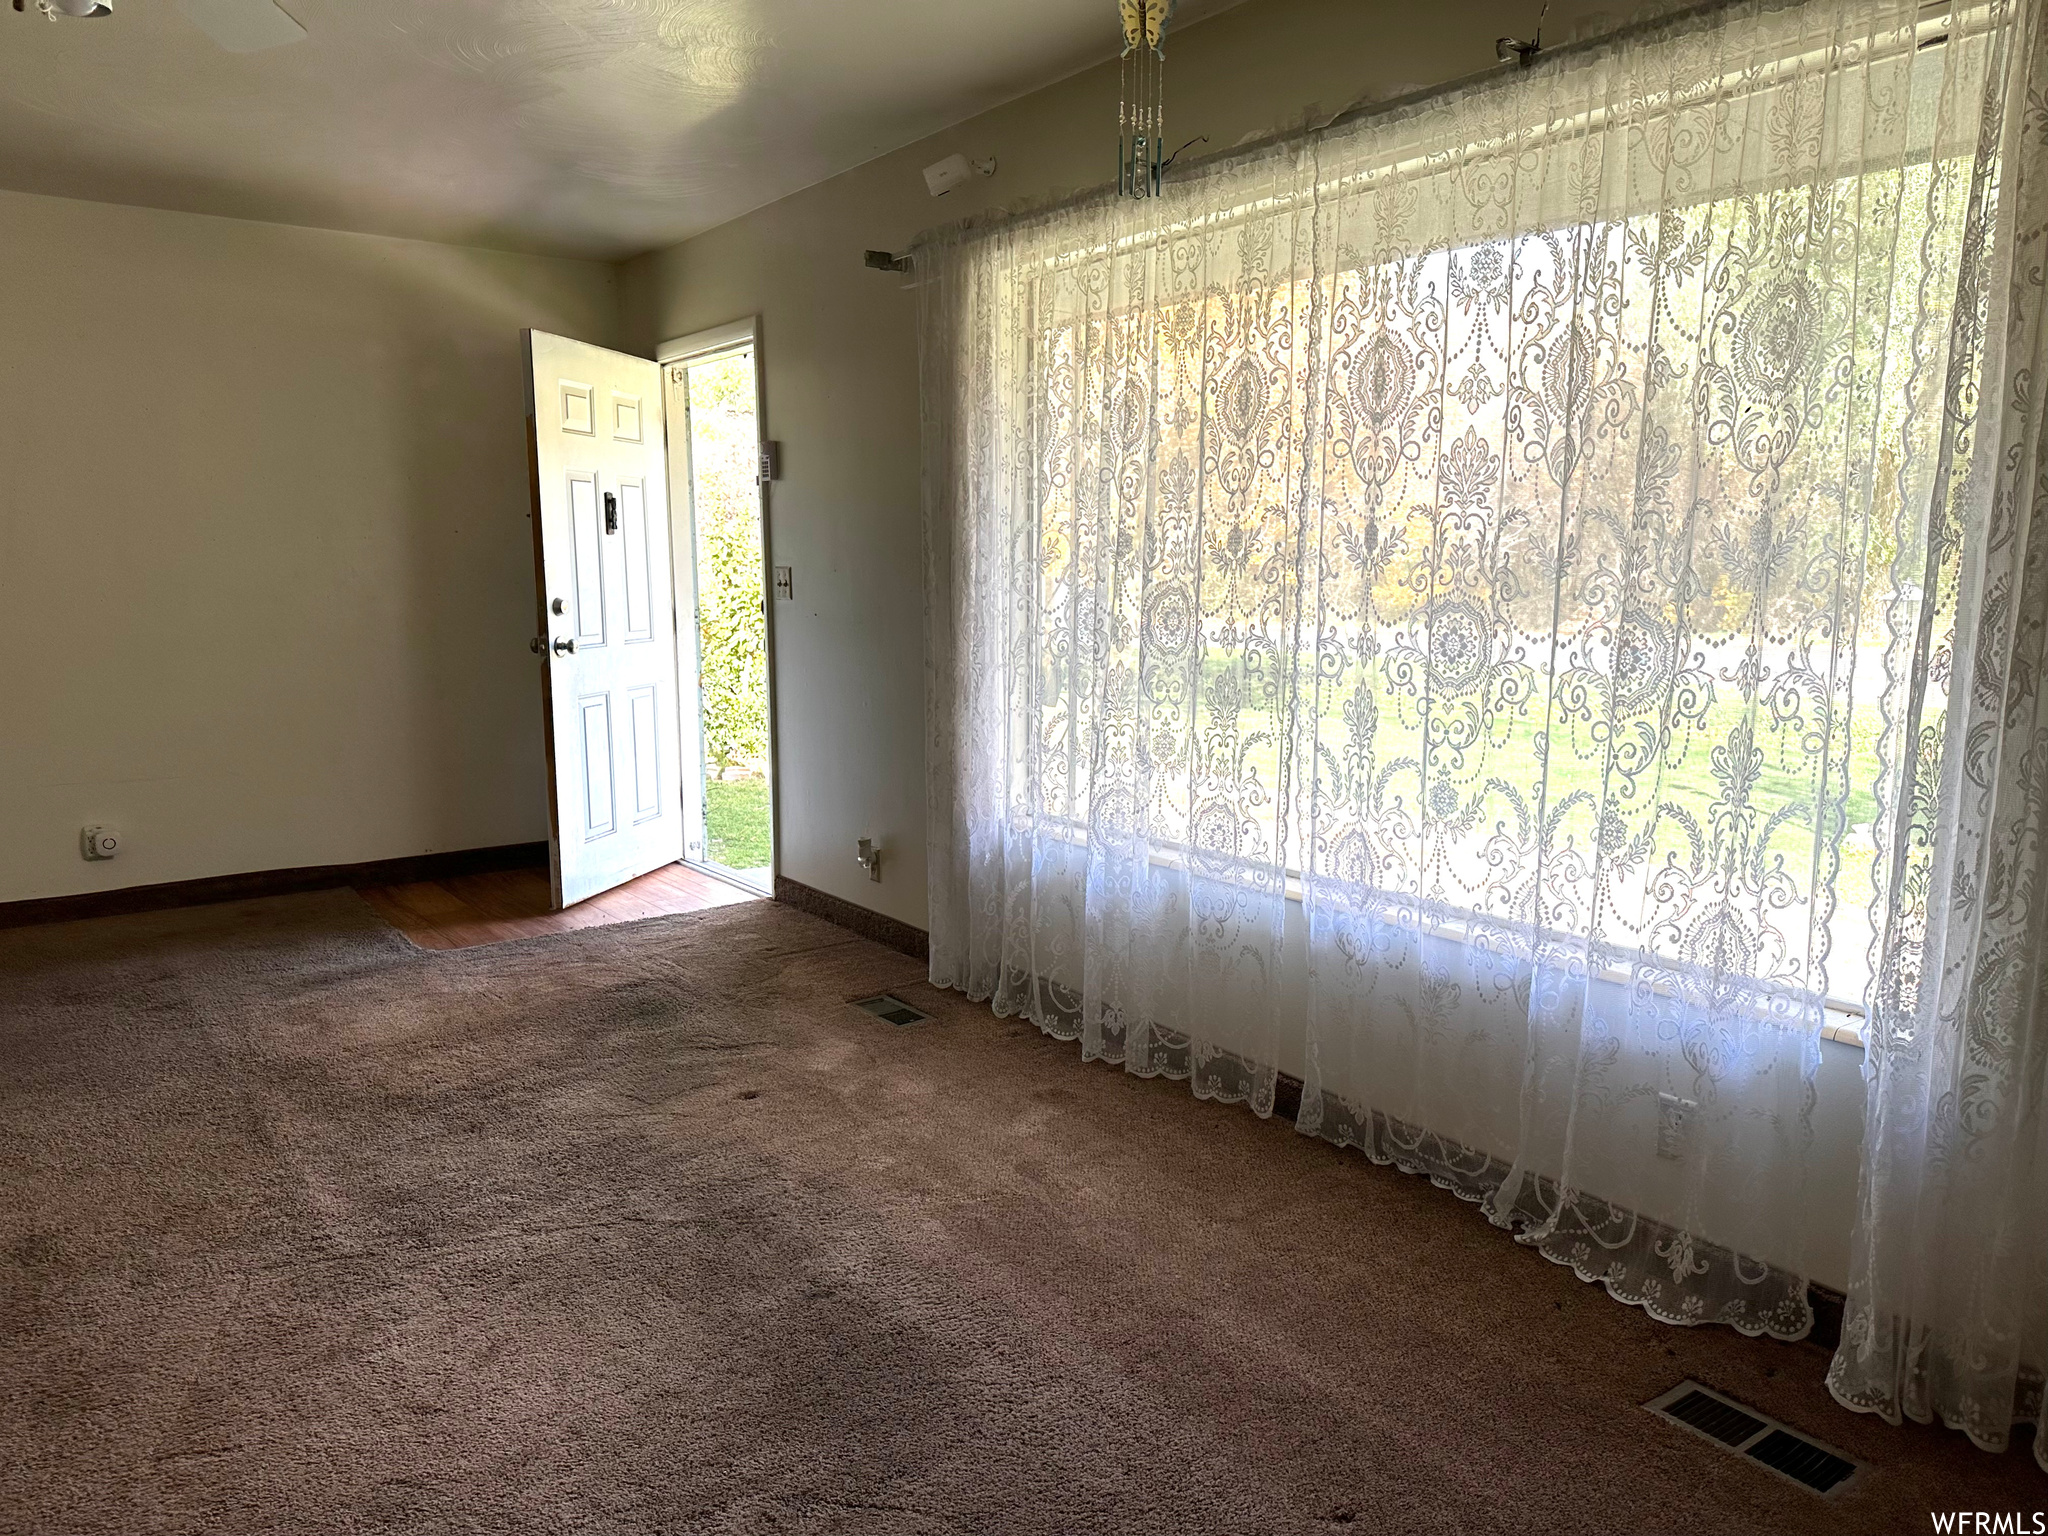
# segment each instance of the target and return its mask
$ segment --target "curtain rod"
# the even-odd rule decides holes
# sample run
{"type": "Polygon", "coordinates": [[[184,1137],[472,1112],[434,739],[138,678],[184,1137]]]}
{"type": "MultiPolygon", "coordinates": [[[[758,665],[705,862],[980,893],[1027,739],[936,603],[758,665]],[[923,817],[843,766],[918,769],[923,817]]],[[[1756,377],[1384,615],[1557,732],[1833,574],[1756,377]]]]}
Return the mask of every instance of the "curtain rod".
{"type": "MultiPolygon", "coordinates": [[[[1691,0],[1595,36],[1546,47],[1521,64],[1498,64],[1442,83],[1383,100],[1355,102],[1321,123],[1276,130],[1188,162],[1189,173],[1206,174],[1288,144],[1304,144],[1329,131],[1414,109],[1443,104],[1497,82],[1581,62],[1615,46],[1683,28],[1739,7],[1754,6],[1761,11],[1796,11],[1816,2],[1809,0],[1691,0]]],[[[993,234],[1015,225],[1084,207],[1117,195],[1114,183],[1105,182],[1040,203],[983,213],[921,231],[909,247],[912,254],[934,244],[993,234]]],[[[1948,0],[1926,0],[1918,9],[1923,14],[1964,8],[1948,0]]]]}

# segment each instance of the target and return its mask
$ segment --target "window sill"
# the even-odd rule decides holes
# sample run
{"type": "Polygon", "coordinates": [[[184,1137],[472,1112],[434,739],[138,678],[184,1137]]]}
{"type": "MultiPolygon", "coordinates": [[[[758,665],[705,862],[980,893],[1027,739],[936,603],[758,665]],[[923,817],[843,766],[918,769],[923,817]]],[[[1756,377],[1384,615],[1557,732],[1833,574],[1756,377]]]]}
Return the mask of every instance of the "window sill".
{"type": "MultiPolygon", "coordinates": [[[[1864,1011],[1861,1005],[1830,997],[1823,1000],[1822,1038],[1860,1050],[1865,1048],[1864,1011]]],[[[1180,845],[1154,845],[1148,849],[1147,860],[1156,867],[1171,868],[1194,874],[1192,850],[1180,845]]],[[[1086,843],[1087,831],[1084,823],[1051,820],[1040,823],[1040,830],[1055,831],[1078,845],[1086,843]]],[[[1438,921],[1424,924],[1424,930],[1434,937],[1462,941],[1470,933],[1461,923],[1438,921]]],[[[1299,871],[1290,867],[1285,872],[1284,898],[1297,906],[1304,904],[1305,884],[1299,871]]],[[[1617,969],[1606,971],[1606,979],[1625,983],[1628,973],[1617,969]]]]}
{"type": "Polygon", "coordinates": [[[1851,1011],[1850,1007],[1830,1001],[1826,1006],[1827,1012],[1820,1032],[1825,1039],[1861,1050],[1866,1046],[1861,1010],[1851,1011]]]}

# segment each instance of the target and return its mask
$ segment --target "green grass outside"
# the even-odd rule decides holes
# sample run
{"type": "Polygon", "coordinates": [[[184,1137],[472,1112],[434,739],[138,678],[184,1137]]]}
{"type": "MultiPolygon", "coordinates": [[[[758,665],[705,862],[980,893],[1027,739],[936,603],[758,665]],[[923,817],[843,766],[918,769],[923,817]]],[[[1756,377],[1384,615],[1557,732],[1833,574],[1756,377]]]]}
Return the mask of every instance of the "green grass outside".
{"type": "MultiPolygon", "coordinates": [[[[1701,725],[1682,726],[1657,763],[1639,776],[1640,792],[1652,803],[1677,803],[1708,825],[1721,787],[1712,773],[1712,754],[1747,714],[1765,762],[1751,795],[1758,830],[1773,810],[1788,802],[1811,807],[1818,768],[1797,725],[1773,726],[1768,709],[1750,707],[1723,678],[1701,725]]],[[[1552,803],[1575,791],[1589,791],[1596,806],[1605,798],[1606,753],[1588,722],[1559,721],[1551,727],[1550,751],[1543,751],[1544,715],[1534,701],[1526,709],[1495,714],[1486,740],[1468,749],[1460,794],[1469,795],[1480,778],[1499,777],[1527,791],[1546,781],[1552,803]]],[[[1852,711],[1849,736],[1846,827],[1866,829],[1875,818],[1880,718],[1875,704],[1864,700],[1852,711]]],[[[1867,831],[1848,837],[1834,888],[1838,904],[1860,908],[1871,900],[1872,850],[1867,831]]],[[[1273,718],[1249,707],[1239,719],[1240,738],[1264,735],[1244,752],[1242,769],[1256,774],[1270,793],[1277,784],[1279,754],[1273,718]]],[[[1423,741],[1413,718],[1403,721],[1392,695],[1380,690],[1376,759],[1383,764],[1392,758],[1423,756],[1423,741]]],[[[1358,685],[1355,676],[1343,684],[1325,687],[1319,700],[1320,739],[1341,758],[1348,733],[1342,708],[1358,685]]],[[[1814,831],[1810,818],[1781,822],[1769,846],[1802,876],[1812,852],[1814,831]]],[[[1241,665],[1235,657],[1210,653],[1202,664],[1204,698],[1219,675],[1241,665]]],[[[1659,851],[1684,848],[1682,834],[1670,826],[1659,841],[1659,851]]]]}
{"type": "MultiPolygon", "coordinates": [[[[1709,827],[1722,788],[1712,772],[1712,753],[1747,715],[1765,763],[1750,796],[1757,830],[1781,805],[1813,806],[1819,770],[1797,726],[1773,727],[1768,710],[1749,706],[1724,687],[1700,724],[1680,726],[1657,764],[1639,775],[1640,793],[1652,803],[1676,803],[1709,827]]],[[[1564,722],[1552,727],[1549,753],[1542,750],[1542,715],[1534,709],[1494,720],[1489,739],[1467,751],[1470,777],[1499,777],[1527,791],[1546,781],[1551,804],[1579,790],[1590,794],[1597,806],[1608,792],[1605,751],[1587,721],[1564,722]]],[[[1850,724],[1844,828],[1868,827],[1877,814],[1879,712],[1873,703],[1855,707],[1850,724]]],[[[1834,888],[1837,902],[1861,908],[1870,901],[1872,848],[1867,834],[1847,838],[1834,888]]],[[[1815,830],[1809,815],[1780,824],[1770,846],[1803,881],[1815,830]]],[[[1379,760],[1424,754],[1419,732],[1399,726],[1390,698],[1381,693],[1379,760]]],[[[1324,702],[1322,741],[1341,757],[1347,734],[1340,695],[1324,702]]],[[[1666,826],[1659,841],[1658,854],[1686,847],[1677,827],[1666,826]]],[[[1260,767],[1269,775],[1277,774],[1277,754],[1260,767]]]]}
{"type": "Polygon", "coordinates": [[[763,868],[771,863],[772,841],[768,780],[761,775],[724,780],[707,780],[705,787],[707,850],[710,861],[732,870],[763,868]]]}

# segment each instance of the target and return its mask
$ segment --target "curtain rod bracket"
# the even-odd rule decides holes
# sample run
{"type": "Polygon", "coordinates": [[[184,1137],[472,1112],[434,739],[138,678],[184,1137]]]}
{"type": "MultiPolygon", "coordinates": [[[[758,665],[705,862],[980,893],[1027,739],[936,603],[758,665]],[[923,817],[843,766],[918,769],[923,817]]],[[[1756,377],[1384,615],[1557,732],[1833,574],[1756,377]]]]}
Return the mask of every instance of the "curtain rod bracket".
{"type": "Polygon", "coordinates": [[[1496,55],[1498,60],[1504,63],[1512,60],[1522,67],[1528,67],[1542,50],[1541,36],[1543,23],[1550,7],[1550,0],[1545,0],[1539,15],[1536,29],[1531,40],[1526,42],[1515,37],[1503,36],[1496,39],[1496,55]]]}

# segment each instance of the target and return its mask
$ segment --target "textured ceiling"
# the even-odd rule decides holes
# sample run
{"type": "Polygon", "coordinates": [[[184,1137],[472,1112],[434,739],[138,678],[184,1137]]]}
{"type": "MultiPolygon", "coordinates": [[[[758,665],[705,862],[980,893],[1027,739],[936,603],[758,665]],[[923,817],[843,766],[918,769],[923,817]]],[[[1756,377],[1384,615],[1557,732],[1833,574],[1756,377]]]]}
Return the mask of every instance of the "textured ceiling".
{"type": "MultiPolygon", "coordinates": [[[[19,190],[513,248],[614,258],[675,242],[1113,54],[1117,43],[1114,0],[282,0],[310,35],[291,45],[240,55],[220,49],[169,0],[115,0],[115,15],[98,21],[53,21],[0,9],[0,186],[19,190]]],[[[1199,0],[1183,6],[1178,26],[1234,1],[1199,0]]]]}

